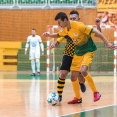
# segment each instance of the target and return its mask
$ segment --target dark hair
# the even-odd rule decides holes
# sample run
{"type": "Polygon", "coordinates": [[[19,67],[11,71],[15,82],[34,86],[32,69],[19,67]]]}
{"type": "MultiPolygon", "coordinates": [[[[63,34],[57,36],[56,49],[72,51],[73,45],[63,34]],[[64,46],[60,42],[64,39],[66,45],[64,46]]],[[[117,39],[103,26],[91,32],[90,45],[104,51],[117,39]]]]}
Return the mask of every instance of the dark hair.
{"type": "Polygon", "coordinates": [[[75,10],[72,10],[70,13],[70,15],[75,14],[77,14],[79,17],[79,13],[75,10]]]}
{"type": "Polygon", "coordinates": [[[31,29],[34,30],[36,31],[36,29],[31,29]]]}
{"type": "Polygon", "coordinates": [[[63,12],[59,12],[55,17],[55,21],[59,19],[61,19],[63,22],[65,18],[68,20],[68,18],[66,14],[66,13],[63,12]]]}

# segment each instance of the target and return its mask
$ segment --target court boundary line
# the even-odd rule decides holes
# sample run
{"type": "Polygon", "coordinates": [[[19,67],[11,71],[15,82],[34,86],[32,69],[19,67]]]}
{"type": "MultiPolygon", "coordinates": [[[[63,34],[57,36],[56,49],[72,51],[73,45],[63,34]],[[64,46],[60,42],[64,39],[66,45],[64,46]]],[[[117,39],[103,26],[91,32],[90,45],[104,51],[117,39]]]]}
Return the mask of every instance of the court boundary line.
{"type": "Polygon", "coordinates": [[[78,112],[68,114],[56,116],[57,117],[59,117],[64,116],[62,117],[72,114],[78,114],[78,113],[90,111],[103,108],[114,106],[117,106],[117,104],[114,104],[110,105],[99,107],[98,108],[90,109],[78,112]]]}

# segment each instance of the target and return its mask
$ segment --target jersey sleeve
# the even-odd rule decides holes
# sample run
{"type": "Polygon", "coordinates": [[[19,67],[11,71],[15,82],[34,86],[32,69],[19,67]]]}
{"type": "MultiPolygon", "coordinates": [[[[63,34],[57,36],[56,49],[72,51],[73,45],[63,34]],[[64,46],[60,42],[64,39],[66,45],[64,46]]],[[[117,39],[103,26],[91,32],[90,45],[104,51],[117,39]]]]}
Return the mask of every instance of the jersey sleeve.
{"type": "Polygon", "coordinates": [[[64,37],[59,37],[61,38],[57,38],[57,40],[60,44],[64,39],[64,37]]]}
{"type": "Polygon", "coordinates": [[[27,40],[25,47],[25,51],[27,51],[28,50],[30,39],[28,35],[27,40]]]}
{"type": "Polygon", "coordinates": [[[78,27],[80,31],[81,32],[86,34],[90,36],[94,36],[94,33],[92,33],[93,28],[89,27],[82,23],[78,26],[78,27]]]}
{"type": "Polygon", "coordinates": [[[44,51],[44,44],[43,46],[42,40],[40,36],[38,36],[39,43],[42,51],[44,51]]]}
{"type": "Polygon", "coordinates": [[[42,40],[40,36],[38,36],[38,39],[39,43],[42,43],[42,40]]]}
{"type": "Polygon", "coordinates": [[[31,42],[30,41],[30,37],[28,35],[27,39],[27,43],[31,42]]]}
{"type": "Polygon", "coordinates": [[[58,32],[58,35],[61,37],[63,37],[67,34],[65,33],[64,32],[64,28],[62,29],[58,32]]]}

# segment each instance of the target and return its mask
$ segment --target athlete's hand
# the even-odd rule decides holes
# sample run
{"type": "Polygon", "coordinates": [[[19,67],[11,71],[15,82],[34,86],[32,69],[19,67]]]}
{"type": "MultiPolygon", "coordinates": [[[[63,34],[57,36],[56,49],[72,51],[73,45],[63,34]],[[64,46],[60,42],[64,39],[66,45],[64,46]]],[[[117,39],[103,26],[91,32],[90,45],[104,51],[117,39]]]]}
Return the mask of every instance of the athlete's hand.
{"type": "Polygon", "coordinates": [[[111,43],[106,44],[107,48],[110,49],[114,50],[117,49],[117,46],[111,43]]]}
{"type": "Polygon", "coordinates": [[[51,49],[54,48],[60,44],[58,43],[60,42],[56,41],[54,42],[48,47],[47,48],[47,49],[51,49]]]}
{"type": "Polygon", "coordinates": [[[51,45],[47,47],[47,49],[51,49],[56,47],[54,43],[52,44],[51,45]]]}
{"type": "Polygon", "coordinates": [[[42,51],[42,55],[44,55],[44,51],[42,51]]]}
{"type": "Polygon", "coordinates": [[[101,19],[97,18],[95,20],[96,25],[99,26],[100,26],[100,20],[101,19]]]}
{"type": "Polygon", "coordinates": [[[41,35],[45,37],[50,37],[50,33],[49,32],[45,32],[41,35]]]}

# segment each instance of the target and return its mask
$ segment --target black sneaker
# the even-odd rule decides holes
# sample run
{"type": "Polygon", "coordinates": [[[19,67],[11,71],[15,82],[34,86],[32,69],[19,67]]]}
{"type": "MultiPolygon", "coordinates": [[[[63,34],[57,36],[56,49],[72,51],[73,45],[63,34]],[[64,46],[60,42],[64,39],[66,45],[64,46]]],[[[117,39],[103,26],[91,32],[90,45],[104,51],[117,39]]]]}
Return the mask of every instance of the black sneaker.
{"type": "Polygon", "coordinates": [[[59,99],[58,99],[60,103],[62,100],[62,96],[59,96],[59,99]]]}
{"type": "Polygon", "coordinates": [[[40,74],[40,72],[37,72],[38,77],[40,74]]]}
{"type": "Polygon", "coordinates": [[[31,76],[35,76],[35,73],[32,73],[31,76]]]}
{"type": "Polygon", "coordinates": [[[80,87],[82,92],[85,92],[86,91],[86,87],[84,83],[80,83],[79,81],[80,87]]]}

